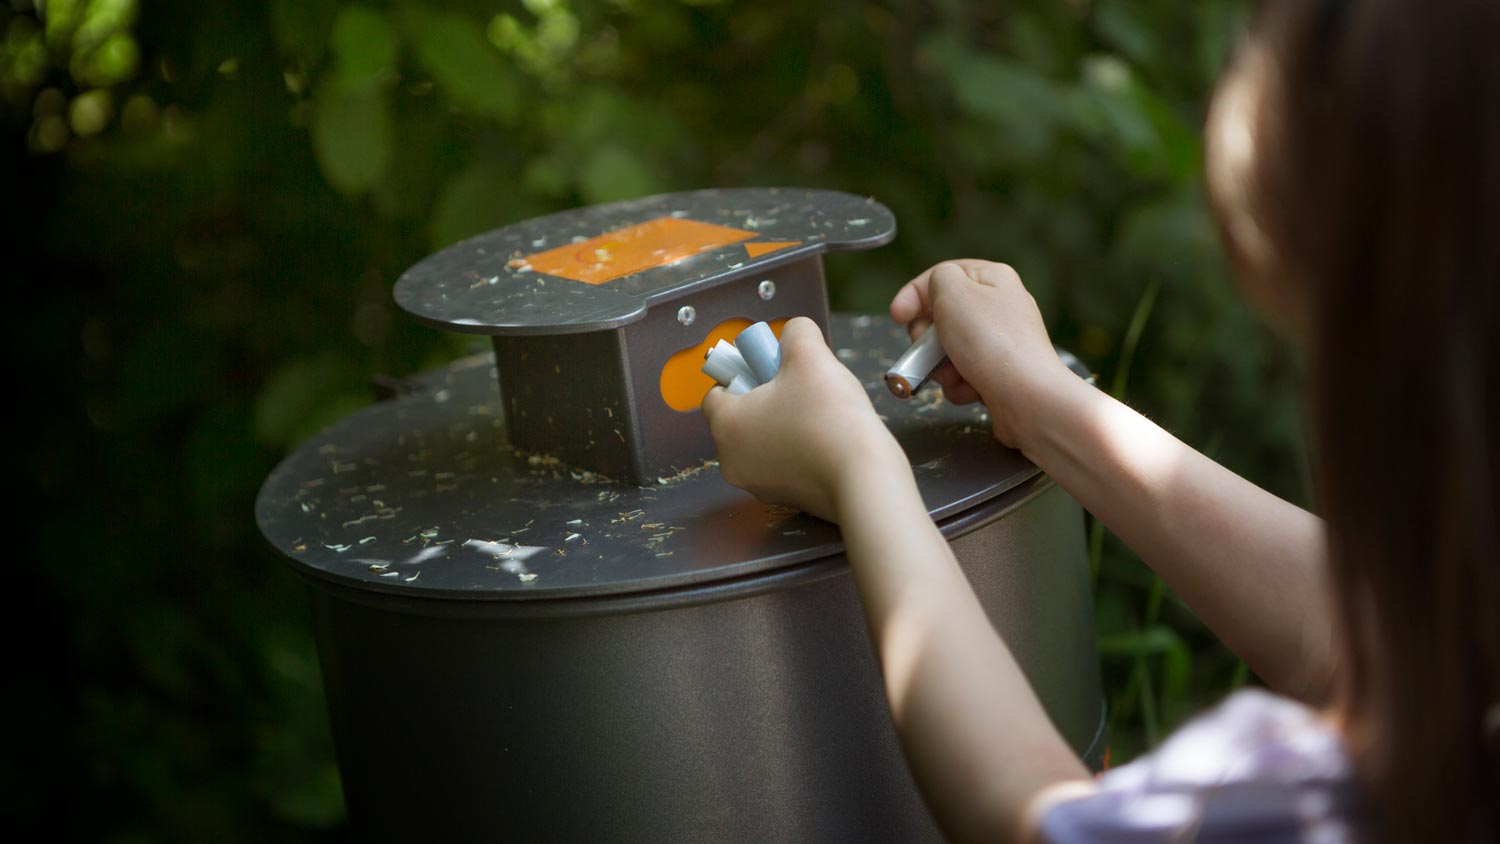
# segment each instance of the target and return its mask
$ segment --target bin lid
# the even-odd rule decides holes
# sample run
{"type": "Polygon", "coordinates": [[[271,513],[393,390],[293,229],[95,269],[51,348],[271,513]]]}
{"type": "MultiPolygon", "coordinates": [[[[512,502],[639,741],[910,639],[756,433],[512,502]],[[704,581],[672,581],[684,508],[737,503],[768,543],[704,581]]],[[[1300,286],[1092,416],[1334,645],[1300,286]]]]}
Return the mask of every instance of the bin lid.
{"type": "Polygon", "coordinates": [[[443,330],[492,335],[561,334],[616,328],[643,318],[649,306],[826,252],[873,248],[889,242],[895,235],[894,214],[877,200],[835,191],[794,188],[740,188],[671,193],[560,212],[484,233],[431,254],[401,275],[393,289],[396,303],[418,321],[443,330]]]}
{"type": "MultiPolygon", "coordinates": [[[[688,467],[647,487],[614,481],[508,447],[492,356],[486,352],[421,376],[416,392],[368,407],[302,445],[273,471],[257,496],[257,519],[266,538],[304,574],[354,587],[421,597],[518,600],[623,594],[720,581],[834,556],[844,551],[837,526],[788,508],[769,506],[723,481],[713,461],[688,467]]],[[[919,488],[931,515],[938,520],[973,509],[1038,474],[1038,468],[994,439],[982,405],[953,406],[934,386],[903,402],[888,394],[882,374],[909,343],[905,331],[884,318],[835,314],[831,322],[831,342],[839,358],[855,372],[910,459],[919,488]]]]}

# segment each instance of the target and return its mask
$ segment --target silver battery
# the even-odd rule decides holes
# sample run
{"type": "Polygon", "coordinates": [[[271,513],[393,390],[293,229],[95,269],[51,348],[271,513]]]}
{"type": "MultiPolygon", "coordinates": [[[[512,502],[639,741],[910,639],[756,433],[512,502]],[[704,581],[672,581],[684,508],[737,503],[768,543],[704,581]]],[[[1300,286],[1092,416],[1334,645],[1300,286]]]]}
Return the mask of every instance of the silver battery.
{"type": "Polygon", "coordinates": [[[723,386],[728,387],[737,376],[742,376],[749,381],[752,388],[760,383],[737,349],[723,340],[719,340],[714,347],[710,348],[706,353],[702,371],[723,386]]]}
{"type": "Polygon", "coordinates": [[[910,398],[925,384],[932,374],[946,359],[946,353],[939,342],[935,324],[929,326],[919,337],[897,360],[885,374],[885,381],[890,392],[900,399],[910,398]]]}
{"type": "Polygon", "coordinates": [[[735,339],[735,345],[757,380],[761,384],[768,383],[775,375],[779,369],[781,353],[778,340],[769,325],[764,322],[757,322],[742,331],[735,339]]]}
{"type": "Polygon", "coordinates": [[[736,375],[732,381],[727,386],[727,392],[736,395],[741,395],[750,392],[756,385],[743,375],[736,375]]]}

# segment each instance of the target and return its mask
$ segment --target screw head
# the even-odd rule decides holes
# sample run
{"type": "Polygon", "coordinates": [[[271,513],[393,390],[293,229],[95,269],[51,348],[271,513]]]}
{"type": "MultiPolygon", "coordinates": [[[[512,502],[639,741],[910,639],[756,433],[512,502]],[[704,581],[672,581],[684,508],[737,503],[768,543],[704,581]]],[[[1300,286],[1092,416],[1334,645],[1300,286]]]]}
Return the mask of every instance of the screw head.
{"type": "Polygon", "coordinates": [[[770,280],[762,280],[758,286],[758,292],[759,296],[762,300],[769,301],[774,297],[776,290],[776,286],[774,282],[770,280]]]}
{"type": "Polygon", "coordinates": [[[692,325],[696,317],[696,311],[691,305],[683,305],[677,313],[677,319],[680,324],[684,326],[692,325]]]}

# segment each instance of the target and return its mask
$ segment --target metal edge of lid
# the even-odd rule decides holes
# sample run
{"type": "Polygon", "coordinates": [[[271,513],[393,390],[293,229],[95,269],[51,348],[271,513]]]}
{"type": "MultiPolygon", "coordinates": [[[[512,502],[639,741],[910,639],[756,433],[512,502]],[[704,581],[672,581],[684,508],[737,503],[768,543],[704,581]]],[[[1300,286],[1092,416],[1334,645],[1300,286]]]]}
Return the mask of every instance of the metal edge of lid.
{"type": "MultiPolygon", "coordinates": [[[[415,582],[419,570],[451,565],[441,559],[426,564],[427,552],[417,558],[408,559],[413,550],[425,551],[431,544],[442,545],[449,538],[476,536],[493,529],[492,537],[502,537],[506,527],[514,527],[532,517],[547,517],[537,530],[547,530],[547,519],[559,524],[570,516],[558,517],[558,512],[581,512],[583,500],[592,500],[594,491],[619,499],[619,510],[641,506],[656,512],[658,496],[668,497],[661,505],[674,523],[690,526],[701,523],[718,531],[737,524],[755,534],[759,530],[745,523],[771,517],[754,499],[725,485],[712,468],[685,484],[669,484],[663,487],[636,487],[614,483],[575,490],[568,485],[566,467],[563,467],[563,489],[544,481],[527,481],[524,457],[519,463],[507,452],[481,467],[479,482],[493,484],[492,471],[517,480],[512,493],[512,480],[485,490],[525,496],[528,491],[552,495],[556,502],[526,509],[495,509],[489,502],[494,493],[481,490],[477,498],[462,493],[444,493],[450,497],[411,520],[375,523],[371,527],[389,524],[396,540],[422,528],[417,525],[446,525],[442,536],[409,545],[414,537],[394,546],[385,538],[366,550],[362,540],[358,551],[342,557],[342,550],[326,545],[340,553],[329,554],[317,546],[322,542],[353,542],[367,532],[357,527],[357,533],[329,533],[351,511],[329,512],[323,501],[309,501],[302,494],[324,480],[313,480],[316,475],[326,476],[329,484],[318,491],[332,495],[338,483],[358,483],[359,471],[337,476],[340,469],[357,469],[352,462],[341,466],[338,461],[356,459],[360,451],[359,441],[388,442],[396,437],[421,439],[423,427],[441,437],[429,423],[405,427],[397,409],[408,402],[413,408],[434,408],[433,397],[400,399],[371,407],[335,425],[285,458],[263,484],[256,501],[256,512],[263,536],[295,569],[310,569],[312,579],[344,584],[357,589],[456,601],[510,601],[512,603],[643,593],[720,582],[814,561],[842,551],[836,528],[804,514],[792,517],[783,527],[767,531],[762,539],[746,537],[743,530],[735,530],[739,541],[751,543],[750,556],[740,557],[733,551],[727,557],[720,549],[699,564],[702,544],[690,542],[686,547],[671,539],[666,548],[654,547],[648,551],[672,550],[674,547],[688,556],[689,566],[676,565],[675,560],[656,560],[654,565],[641,566],[638,562],[616,562],[616,553],[640,557],[640,551],[621,545],[616,551],[603,535],[607,543],[592,549],[607,556],[554,562],[572,571],[561,582],[552,582],[557,569],[543,560],[541,583],[513,583],[509,588],[490,574],[474,571],[472,563],[464,563],[456,570],[457,580],[441,568],[433,572],[440,580],[425,578],[420,583],[398,582],[397,568],[415,582]],[[333,473],[329,474],[329,466],[309,469],[309,460],[322,464],[331,460],[333,473]],[[364,562],[380,564],[361,574],[364,562]],[[339,457],[338,445],[352,446],[339,457]],[[362,561],[364,555],[382,558],[362,561]],[[332,523],[317,520],[334,516],[332,523]],[[740,516],[739,522],[724,521],[740,516]],[[387,576],[386,566],[395,566],[387,576]],[[565,509],[548,511],[548,506],[565,509]]],[[[905,429],[899,436],[909,456],[932,518],[946,520],[1022,485],[1040,471],[1010,450],[996,448],[979,406],[961,408],[944,404],[938,392],[921,401],[926,407],[911,402],[896,402],[878,379],[864,385],[879,409],[883,406],[891,413],[893,430],[905,429]],[[976,424],[961,431],[952,427],[966,419],[976,424]],[[932,426],[940,417],[948,424],[932,426]]],[[[857,369],[883,366],[882,356],[891,356],[888,347],[898,336],[905,337],[899,326],[877,326],[876,318],[845,315],[835,320],[835,346],[846,343],[853,347],[836,349],[846,364],[857,369]]],[[[423,375],[425,390],[438,392],[437,402],[450,386],[457,397],[462,379],[490,384],[487,362],[482,354],[456,361],[453,365],[423,375]]],[[[365,481],[385,482],[416,466],[405,462],[411,456],[398,452],[375,452],[377,458],[403,458],[384,464],[390,468],[365,481]]],[[[549,538],[534,531],[523,542],[561,549],[560,537],[549,538]]],[[[475,442],[478,452],[493,448],[473,435],[491,430],[485,426],[469,433],[461,449],[475,442]]],[[[474,417],[470,408],[467,417],[446,415],[442,419],[468,418],[498,423],[487,416],[474,417]]],[[[398,489],[370,497],[391,497],[400,505],[401,493],[398,489]]],[[[1084,377],[1088,371],[1074,360],[1067,361],[1084,377]]],[[[451,462],[434,464],[434,469],[455,468],[451,462]]],[[[363,493],[365,489],[338,490],[338,493],[363,493]]],[[[428,444],[443,447],[431,441],[417,444],[424,449],[428,444]]],[[[451,442],[454,431],[445,424],[451,442]]],[[[369,505],[361,504],[357,512],[364,512],[369,505]]],[[[637,523],[649,527],[645,517],[637,523]]],[[[692,541],[693,532],[682,535],[692,541]]],[[[457,399],[446,407],[463,403],[457,399]]],[[[521,581],[534,580],[529,574],[521,581]]]]}
{"type": "MultiPolygon", "coordinates": [[[[649,487],[612,483],[580,486],[572,469],[528,468],[530,459],[468,437],[474,432],[420,422],[403,435],[407,445],[396,448],[392,432],[402,429],[401,404],[432,407],[428,400],[410,399],[376,405],[334,426],[281,462],[257,495],[256,514],[263,535],[291,564],[321,578],[361,589],[459,600],[526,601],[632,593],[721,581],[837,554],[842,544],[836,527],[794,510],[771,508],[725,483],[714,468],[698,468],[684,481],[649,487]],[[482,465],[454,476],[454,447],[470,448],[482,465]],[[429,454],[437,448],[436,460],[427,464],[409,462],[414,453],[429,454]]],[[[986,428],[925,425],[926,415],[907,419],[902,441],[929,512],[939,520],[978,506],[1037,475],[1038,468],[995,444],[986,428]]],[[[484,376],[480,368],[469,366],[468,377],[484,376]]],[[[907,403],[891,412],[910,411],[907,403]]]]}
{"type": "MultiPolygon", "coordinates": [[[[715,581],[657,588],[648,591],[509,601],[477,596],[471,601],[440,595],[426,595],[355,587],[310,568],[289,565],[296,574],[324,596],[378,610],[430,617],[478,620],[530,620],[612,616],[684,608],[752,597],[770,592],[796,588],[847,574],[850,570],[841,544],[833,553],[766,570],[715,581]]],[[[939,531],[950,542],[1005,518],[1057,486],[1049,477],[1039,472],[1028,479],[973,508],[937,522],[939,531]]]]}

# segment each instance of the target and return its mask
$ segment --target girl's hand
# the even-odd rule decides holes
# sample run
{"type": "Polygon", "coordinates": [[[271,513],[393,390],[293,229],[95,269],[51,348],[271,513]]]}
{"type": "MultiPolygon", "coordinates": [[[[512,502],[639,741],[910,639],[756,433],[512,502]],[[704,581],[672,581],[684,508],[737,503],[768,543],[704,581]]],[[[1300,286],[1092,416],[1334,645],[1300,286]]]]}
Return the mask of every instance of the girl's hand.
{"type": "Polygon", "coordinates": [[[1050,405],[1033,400],[1041,394],[1077,380],[1056,355],[1036,304],[1011,266],[982,260],[964,259],[939,263],[904,285],[891,302],[890,313],[895,321],[906,323],[913,340],[930,324],[936,321],[940,340],[950,359],[933,374],[948,399],[958,404],[981,400],[989,410],[995,435],[1008,446],[1024,451],[1029,432],[1041,423],[1028,415],[1031,409],[1050,405]]]}
{"type": "Polygon", "coordinates": [[[717,445],[721,473],[727,482],[749,491],[764,502],[793,506],[829,521],[839,521],[839,504],[851,485],[884,473],[910,471],[904,453],[876,414],[860,381],[832,354],[816,324],[805,317],[788,320],[780,336],[782,356],[779,374],[770,382],[742,395],[730,395],[721,387],[711,388],[701,407],[717,445]]]}

